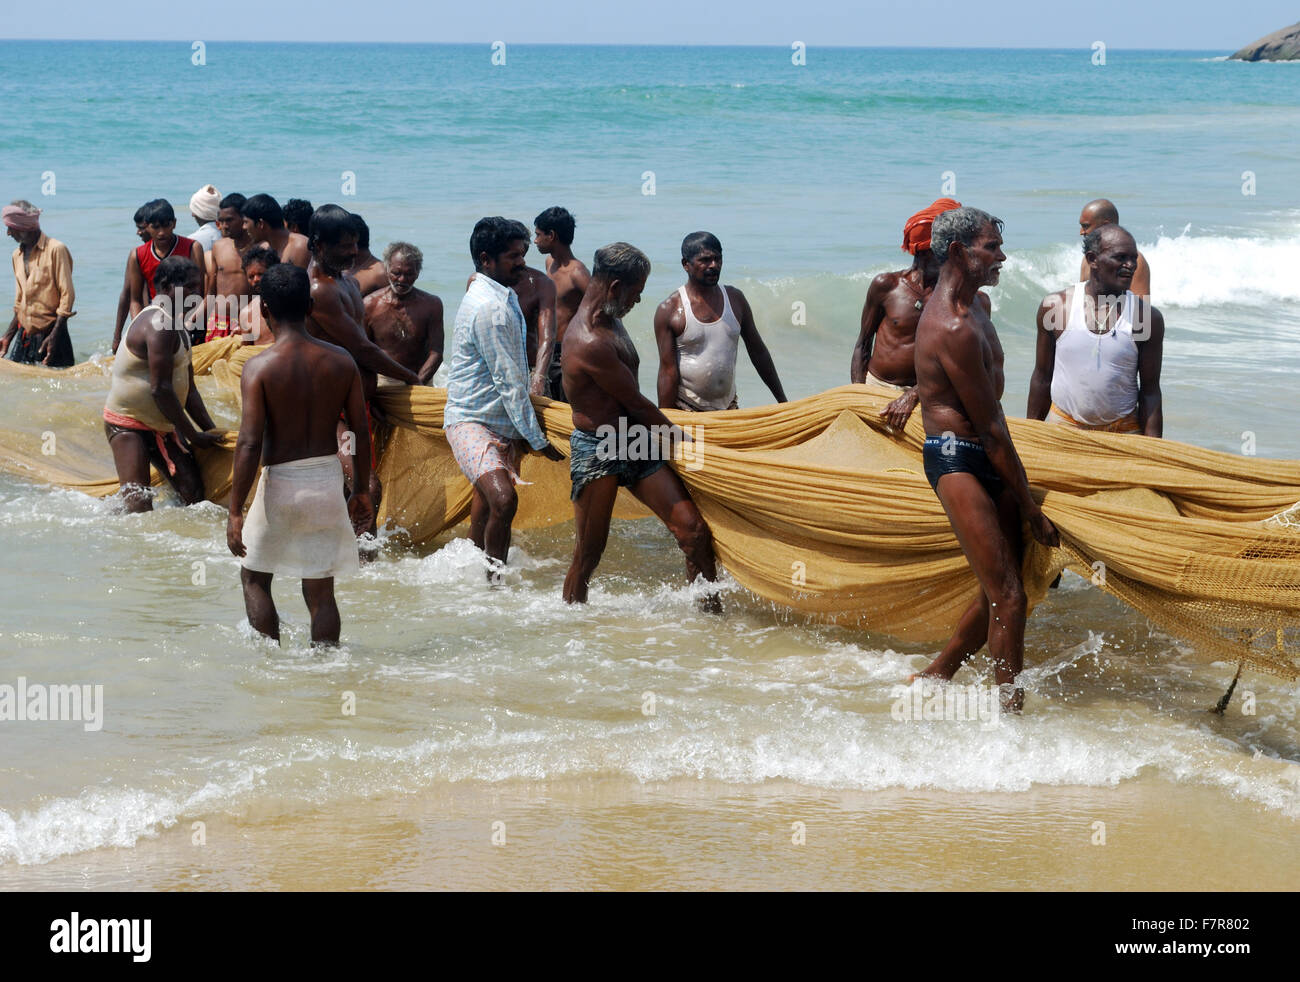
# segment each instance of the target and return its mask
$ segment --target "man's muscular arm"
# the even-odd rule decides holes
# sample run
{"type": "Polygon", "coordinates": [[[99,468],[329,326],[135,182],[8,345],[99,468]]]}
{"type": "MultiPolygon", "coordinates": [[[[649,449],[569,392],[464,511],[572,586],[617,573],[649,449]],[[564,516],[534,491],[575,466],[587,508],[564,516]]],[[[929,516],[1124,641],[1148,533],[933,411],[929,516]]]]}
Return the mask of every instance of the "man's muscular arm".
{"type": "Polygon", "coordinates": [[[1055,350],[1058,333],[1064,326],[1063,294],[1057,293],[1044,298],[1038,310],[1036,320],[1037,327],[1036,360],[1030,383],[1026,416],[1030,419],[1043,420],[1047,417],[1051,403],[1051,385],[1054,373],[1055,350]]]}
{"type": "Polygon", "coordinates": [[[425,344],[426,358],[417,375],[422,385],[430,385],[434,376],[443,362],[443,352],[445,340],[443,303],[435,295],[431,300],[425,335],[425,344]]]}
{"type": "Polygon", "coordinates": [[[368,494],[371,464],[371,452],[369,428],[360,373],[354,367],[344,409],[348,428],[353,436],[353,492],[346,503],[355,534],[360,535],[368,529],[374,517],[373,504],[368,494]]]}
{"type": "Polygon", "coordinates": [[[865,376],[874,342],[874,336],[879,327],[884,315],[884,300],[890,291],[897,283],[893,273],[884,273],[875,277],[869,287],[862,312],[860,334],[854,346],[851,363],[851,383],[860,384],[865,382],[865,376]]]}
{"type": "Polygon", "coordinates": [[[1139,383],[1138,409],[1139,425],[1143,434],[1150,437],[1161,438],[1163,434],[1163,415],[1160,379],[1165,328],[1162,314],[1148,303],[1140,301],[1136,321],[1139,326],[1147,336],[1139,344],[1139,359],[1138,363],[1139,383]]]}
{"type": "Polygon", "coordinates": [[[1137,265],[1129,289],[1138,296],[1148,301],[1150,300],[1150,269],[1145,257],[1139,252],[1137,265]]]}
{"type": "Polygon", "coordinates": [[[529,394],[540,396],[546,395],[549,383],[548,375],[556,341],[556,302],[557,298],[555,286],[548,276],[538,276],[536,285],[539,293],[538,336],[536,363],[533,368],[529,394]]]}
{"type": "Polygon", "coordinates": [[[337,285],[316,280],[311,287],[313,305],[310,316],[312,321],[326,334],[329,340],[347,350],[359,367],[414,385],[420,384],[416,374],[395,361],[369,339],[361,325],[351,317],[342,304],[337,285]]]}
{"type": "Polygon", "coordinates": [[[739,300],[741,312],[741,337],[745,344],[746,350],[760,377],[772,393],[777,402],[784,403],[787,399],[769,351],[758,332],[751,307],[741,291],[734,289],[734,298],[739,300]]]}
{"type": "Polygon", "coordinates": [[[660,360],[657,381],[657,394],[659,408],[676,408],[680,377],[676,342],[677,336],[672,327],[673,314],[681,308],[677,295],[674,294],[658,306],[654,319],[654,329],[660,360]]]}

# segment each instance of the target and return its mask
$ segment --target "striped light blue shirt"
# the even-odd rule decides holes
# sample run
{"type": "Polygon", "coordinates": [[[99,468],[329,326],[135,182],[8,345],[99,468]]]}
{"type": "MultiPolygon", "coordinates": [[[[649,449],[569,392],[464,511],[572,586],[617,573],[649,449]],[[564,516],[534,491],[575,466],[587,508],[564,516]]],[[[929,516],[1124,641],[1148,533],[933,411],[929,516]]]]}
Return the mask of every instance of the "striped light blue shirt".
{"type": "Polygon", "coordinates": [[[447,401],[444,416],[444,429],[461,422],[478,422],[507,439],[524,438],[534,450],[543,448],[547,442],[529,397],[530,375],[526,352],[525,323],[515,292],[479,272],[474,277],[456,315],[451,353],[448,362],[447,401]]]}

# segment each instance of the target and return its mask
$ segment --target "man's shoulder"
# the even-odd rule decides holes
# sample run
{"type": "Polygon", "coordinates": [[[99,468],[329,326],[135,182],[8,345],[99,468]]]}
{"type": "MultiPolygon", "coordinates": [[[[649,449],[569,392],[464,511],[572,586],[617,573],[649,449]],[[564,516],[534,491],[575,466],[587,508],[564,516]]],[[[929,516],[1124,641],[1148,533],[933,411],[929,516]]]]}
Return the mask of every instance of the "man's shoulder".
{"type": "MultiPolygon", "coordinates": [[[[441,298],[437,295],[414,287],[411,292],[411,297],[414,302],[424,312],[432,313],[433,311],[442,309],[443,304],[441,298]]],[[[372,297],[377,294],[371,294],[372,297]]]]}
{"type": "Polygon", "coordinates": [[[659,303],[657,310],[670,315],[675,312],[679,313],[682,312],[682,307],[680,294],[678,290],[675,290],[659,303]]]}
{"type": "Polygon", "coordinates": [[[902,278],[906,273],[906,269],[898,271],[886,271],[876,275],[872,280],[868,292],[892,291],[900,285],[902,278]]]}

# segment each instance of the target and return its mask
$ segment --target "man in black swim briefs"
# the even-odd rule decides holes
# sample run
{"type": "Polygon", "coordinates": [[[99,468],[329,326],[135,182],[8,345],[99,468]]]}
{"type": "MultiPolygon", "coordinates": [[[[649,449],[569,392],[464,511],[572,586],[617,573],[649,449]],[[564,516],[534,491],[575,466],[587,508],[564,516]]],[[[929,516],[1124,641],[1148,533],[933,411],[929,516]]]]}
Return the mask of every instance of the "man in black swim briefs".
{"type": "Polygon", "coordinates": [[[933,223],[931,248],[943,264],[936,285],[918,323],[915,356],[918,390],[927,437],[924,448],[924,470],[948,517],[980,587],[980,593],[963,614],[950,641],[921,675],[946,680],[987,642],[1002,695],[1002,708],[1018,713],[1023,703],[1023,691],[1013,685],[1023,665],[1026,599],[1021,576],[1021,519],[1027,522],[1037,542],[1058,546],[1059,534],[1032,497],[1023,466],[1012,444],[1000,402],[1004,386],[1003,350],[990,317],[990,302],[979,288],[996,284],[1003,260],[1001,221],[978,209],[964,207],[940,214],[933,223]]]}

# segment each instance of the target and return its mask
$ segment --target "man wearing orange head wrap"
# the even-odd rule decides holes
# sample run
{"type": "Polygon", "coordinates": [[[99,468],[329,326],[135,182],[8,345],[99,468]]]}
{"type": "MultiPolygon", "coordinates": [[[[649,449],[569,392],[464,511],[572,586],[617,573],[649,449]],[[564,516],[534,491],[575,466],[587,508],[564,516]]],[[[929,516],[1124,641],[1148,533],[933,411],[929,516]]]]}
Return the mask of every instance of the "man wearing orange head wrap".
{"type": "Polygon", "coordinates": [[[879,274],[872,282],[867,293],[861,319],[861,332],[853,350],[850,381],[894,389],[901,394],[881,413],[893,428],[902,430],[918,403],[913,355],[916,328],[925,302],[937,281],[940,266],[930,249],[931,227],[938,214],[960,207],[954,199],[941,198],[909,219],[904,228],[903,249],[914,257],[911,269],[879,274]]]}

